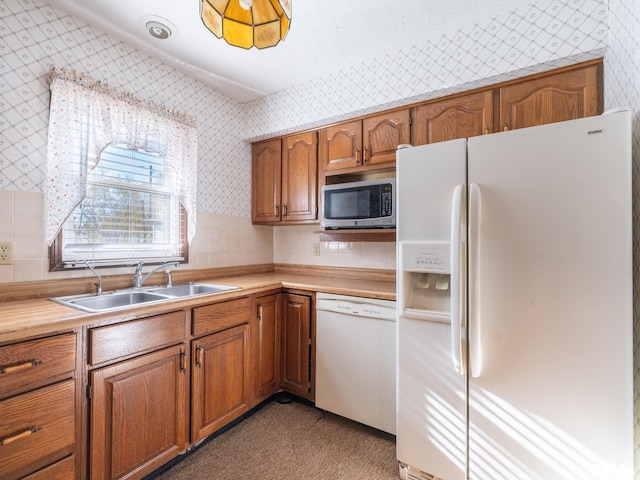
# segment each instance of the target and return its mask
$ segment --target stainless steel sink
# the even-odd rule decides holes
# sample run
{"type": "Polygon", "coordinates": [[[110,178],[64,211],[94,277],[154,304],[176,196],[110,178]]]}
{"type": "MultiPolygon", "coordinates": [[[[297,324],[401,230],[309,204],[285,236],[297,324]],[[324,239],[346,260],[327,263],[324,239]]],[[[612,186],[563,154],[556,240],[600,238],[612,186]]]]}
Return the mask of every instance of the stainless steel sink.
{"type": "Polygon", "coordinates": [[[237,289],[240,287],[218,285],[206,284],[191,283],[189,284],[185,284],[168,287],[154,288],[149,291],[155,293],[174,297],[181,297],[215,293],[216,293],[237,289]]]}
{"type": "Polygon", "coordinates": [[[158,303],[171,300],[193,296],[217,293],[236,289],[240,287],[206,284],[190,283],[168,287],[150,287],[143,289],[130,289],[108,292],[101,295],[87,294],[53,298],[51,300],[64,305],[89,312],[109,312],[129,308],[141,304],[158,303]]]}

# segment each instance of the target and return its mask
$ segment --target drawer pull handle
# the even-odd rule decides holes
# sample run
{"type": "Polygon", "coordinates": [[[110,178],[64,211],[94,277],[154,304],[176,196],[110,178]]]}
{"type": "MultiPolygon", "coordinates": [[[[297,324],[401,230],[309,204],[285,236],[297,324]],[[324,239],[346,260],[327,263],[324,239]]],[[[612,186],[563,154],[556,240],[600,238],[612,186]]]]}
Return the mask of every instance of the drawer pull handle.
{"type": "Polygon", "coordinates": [[[30,360],[23,363],[15,365],[3,367],[0,367],[0,374],[4,374],[13,373],[24,370],[28,369],[35,366],[40,365],[43,361],[35,360],[30,360]]]}
{"type": "Polygon", "coordinates": [[[0,440],[0,446],[8,445],[13,442],[26,437],[42,429],[41,427],[33,426],[35,427],[30,427],[23,431],[14,435],[5,438],[0,440]]]}

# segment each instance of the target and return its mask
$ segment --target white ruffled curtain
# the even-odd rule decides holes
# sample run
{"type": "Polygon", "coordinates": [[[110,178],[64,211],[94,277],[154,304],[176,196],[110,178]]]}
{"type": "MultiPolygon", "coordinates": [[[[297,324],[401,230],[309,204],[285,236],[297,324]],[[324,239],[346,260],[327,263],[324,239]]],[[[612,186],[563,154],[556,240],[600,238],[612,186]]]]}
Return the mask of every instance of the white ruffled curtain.
{"type": "Polygon", "coordinates": [[[52,67],[49,73],[51,96],[47,154],[46,201],[46,238],[50,246],[66,220],[86,194],[87,173],[94,164],[89,159],[98,157],[103,148],[112,143],[126,143],[129,147],[140,148],[157,153],[169,159],[176,171],[179,199],[186,209],[188,216],[188,238],[190,242],[195,234],[197,199],[197,132],[194,118],[148,101],[137,99],[133,95],[116,90],[86,75],[67,69],[52,67]]]}

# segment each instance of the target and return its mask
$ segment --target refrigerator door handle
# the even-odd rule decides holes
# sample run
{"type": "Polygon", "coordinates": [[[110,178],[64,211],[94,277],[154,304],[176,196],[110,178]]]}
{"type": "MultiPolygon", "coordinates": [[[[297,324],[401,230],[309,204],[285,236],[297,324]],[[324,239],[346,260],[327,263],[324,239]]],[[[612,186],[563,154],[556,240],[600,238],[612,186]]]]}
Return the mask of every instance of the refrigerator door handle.
{"type": "Polygon", "coordinates": [[[469,264],[468,268],[469,284],[469,334],[469,362],[470,376],[475,378],[481,375],[482,368],[481,324],[480,305],[480,290],[481,286],[479,281],[480,263],[480,257],[479,252],[481,239],[480,235],[481,211],[481,194],[480,187],[476,184],[469,184],[469,205],[468,209],[469,215],[468,219],[469,225],[469,264]]]}
{"type": "Polygon", "coordinates": [[[465,203],[465,190],[464,185],[458,185],[454,190],[452,204],[451,233],[451,333],[453,365],[456,372],[461,375],[465,375],[464,338],[463,332],[466,324],[465,294],[466,276],[466,251],[465,246],[466,240],[465,203]]]}

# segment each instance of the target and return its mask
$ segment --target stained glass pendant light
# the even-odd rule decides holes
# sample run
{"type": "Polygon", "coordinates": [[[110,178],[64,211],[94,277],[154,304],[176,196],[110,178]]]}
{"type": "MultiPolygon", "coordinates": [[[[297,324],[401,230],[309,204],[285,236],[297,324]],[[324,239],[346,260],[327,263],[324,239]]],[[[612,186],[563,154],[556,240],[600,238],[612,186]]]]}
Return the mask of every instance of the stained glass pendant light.
{"type": "Polygon", "coordinates": [[[291,19],[291,0],[201,0],[201,18],[206,28],[212,32],[216,37],[225,39],[229,44],[246,49],[254,47],[261,49],[274,46],[286,37],[289,30],[291,19]]]}

